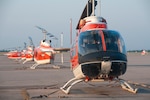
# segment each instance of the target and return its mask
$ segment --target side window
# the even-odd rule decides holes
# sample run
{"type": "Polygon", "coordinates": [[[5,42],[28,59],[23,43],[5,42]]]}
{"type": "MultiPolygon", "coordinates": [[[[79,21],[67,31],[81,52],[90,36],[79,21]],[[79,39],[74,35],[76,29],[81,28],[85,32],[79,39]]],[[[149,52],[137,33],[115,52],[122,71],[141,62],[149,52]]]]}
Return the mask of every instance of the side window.
{"type": "Polygon", "coordinates": [[[76,49],[75,44],[73,44],[71,50],[71,58],[73,58],[74,57],[76,53],[76,49]]]}
{"type": "Polygon", "coordinates": [[[114,31],[104,31],[104,36],[105,38],[106,48],[109,52],[110,51],[120,52],[125,54],[126,53],[125,44],[122,37],[121,36],[118,32],[114,31]]]}
{"type": "Polygon", "coordinates": [[[120,37],[118,40],[118,47],[120,52],[126,54],[126,51],[125,44],[121,36],[120,37]]]}
{"type": "Polygon", "coordinates": [[[118,51],[118,42],[117,44],[118,39],[118,35],[114,33],[106,32],[105,31],[104,38],[105,36],[106,48],[107,50],[116,51],[118,51]]]}

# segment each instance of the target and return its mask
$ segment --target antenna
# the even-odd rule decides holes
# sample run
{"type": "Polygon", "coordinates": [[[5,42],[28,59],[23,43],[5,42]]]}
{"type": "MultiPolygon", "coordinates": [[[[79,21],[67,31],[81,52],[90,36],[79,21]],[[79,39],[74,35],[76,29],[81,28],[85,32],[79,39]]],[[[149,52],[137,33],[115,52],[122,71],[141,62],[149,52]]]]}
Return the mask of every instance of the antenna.
{"type": "MultiPolygon", "coordinates": [[[[63,48],[63,31],[61,34],[61,48],[63,48]]],[[[63,53],[61,51],[61,61],[62,65],[64,62],[63,57],[63,53]]]]}
{"type": "Polygon", "coordinates": [[[87,7],[87,18],[89,15],[89,2],[88,0],[87,7]]]}
{"type": "Polygon", "coordinates": [[[101,0],[98,1],[99,6],[97,7],[99,7],[98,10],[98,16],[101,16],[101,0]]]}
{"type": "Polygon", "coordinates": [[[70,44],[72,44],[72,17],[70,20],[70,44]]]}
{"type": "Polygon", "coordinates": [[[92,0],[92,11],[93,9],[92,14],[94,17],[95,15],[95,0],[92,0]]]}
{"type": "Polygon", "coordinates": [[[61,34],[61,47],[63,47],[63,31],[61,34]]]}

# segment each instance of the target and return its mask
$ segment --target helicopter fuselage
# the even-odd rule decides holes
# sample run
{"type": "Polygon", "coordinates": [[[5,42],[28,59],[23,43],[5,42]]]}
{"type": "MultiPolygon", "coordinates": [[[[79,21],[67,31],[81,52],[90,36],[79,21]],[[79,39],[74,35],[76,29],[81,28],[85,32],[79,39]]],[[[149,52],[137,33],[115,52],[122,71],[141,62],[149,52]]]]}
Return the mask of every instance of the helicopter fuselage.
{"type": "Polygon", "coordinates": [[[34,61],[38,63],[39,64],[46,64],[51,63],[52,60],[54,60],[54,52],[53,48],[49,45],[50,44],[46,42],[48,41],[42,40],[39,47],[35,48],[34,53],[34,61]]]}
{"type": "Polygon", "coordinates": [[[71,66],[74,74],[76,78],[83,78],[88,77],[89,79],[100,78],[107,79],[111,79],[119,76],[124,74],[126,72],[127,64],[127,59],[125,45],[123,40],[119,32],[113,30],[109,30],[108,31],[106,22],[103,22],[103,18],[99,17],[93,17],[93,15],[91,19],[91,17],[88,18],[87,17],[85,22],[89,22],[87,23],[85,23],[83,27],[79,30],[74,43],[72,46],[71,51],[71,66]],[[92,22],[88,21],[91,20],[92,18],[92,22]],[[100,22],[95,22],[98,21],[100,22]]]}

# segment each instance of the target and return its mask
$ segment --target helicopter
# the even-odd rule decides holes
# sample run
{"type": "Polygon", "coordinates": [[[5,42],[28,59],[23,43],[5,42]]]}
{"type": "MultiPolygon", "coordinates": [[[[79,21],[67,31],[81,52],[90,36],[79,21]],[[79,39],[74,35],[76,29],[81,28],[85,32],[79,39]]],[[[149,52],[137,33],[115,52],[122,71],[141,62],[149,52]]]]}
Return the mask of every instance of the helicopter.
{"type": "Polygon", "coordinates": [[[28,37],[30,44],[28,47],[27,45],[24,51],[24,55],[25,59],[23,62],[23,64],[24,64],[29,61],[33,61],[34,60],[33,56],[34,58],[34,47],[35,47],[33,43],[32,38],[30,36],[28,37]]]}
{"type": "Polygon", "coordinates": [[[12,59],[17,60],[21,58],[21,53],[20,48],[22,47],[14,47],[9,49],[13,49],[14,50],[10,50],[7,54],[4,54],[10,59],[12,59]]]}
{"type": "Polygon", "coordinates": [[[121,79],[119,79],[119,76],[124,75],[127,69],[127,58],[125,44],[123,39],[119,32],[118,32],[114,30],[109,30],[107,27],[107,20],[102,17],[96,16],[95,13],[95,8],[97,4],[97,0],[88,0],[88,2],[85,7],[78,23],[76,28],[77,32],[75,39],[70,50],[71,59],[70,57],[72,71],[75,77],[71,79],[65,84],[61,87],[60,88],[64,93],[69,94],[71,87],[80,82],[85,82],[97,80],[108,81],[117,81],[121,84],[122,88],[131,92],[136,93],[138,89],[135,89],[128,84],[125,80],[121,79]]]}
{"type": "Polygon", "coordinates": [[[16,59],[16,60],[20,59],[21,55],[21,52],[17,50],[14,50],[10,51],[10,52],[5,55],[7,55],[9,59],[16,59]]]}
{"type": "Polygon", "coordinates": [[[43,32],[41,33],[44,33],[44,39],[40,41],[40,45],[34,49],[34,58],[35,64],[30,67],[31,69],[35,69],[38,65],[45,64],[51,64],[49,63],[53,64],[54,62],[55,52],[53,48],[52,49],[50,42],[51,44],[51,40],[47,40],[46,37],[46,35],[50,35],[48,36],[55,39],[58,39],[52,34],[47,32],[45,29],[38,26],[35,27],[39,29],[43,32]]]}
{"type": "Polygon", "coordinates": [[[21,56],[20,61],[22,61],[26,59],[25,57],[26,47],[26,42],[24,42],[24,47],[22,51],[21,52],[21,56]]]}

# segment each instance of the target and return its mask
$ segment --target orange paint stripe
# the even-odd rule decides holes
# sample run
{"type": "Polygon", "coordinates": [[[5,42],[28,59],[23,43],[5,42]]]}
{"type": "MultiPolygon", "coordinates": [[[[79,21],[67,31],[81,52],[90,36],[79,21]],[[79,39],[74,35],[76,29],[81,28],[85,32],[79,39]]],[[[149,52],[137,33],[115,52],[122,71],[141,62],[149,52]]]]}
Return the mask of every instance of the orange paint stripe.
{"type": "Polygon", "coordinates": [[[106,51],[106,45],[105,41],[104,34],[102,30],[100,30],[100,34],[102,41],[103,52],[104,51],[106,51]]]}
{"type": "Polygon", "coordinates": [[[81,30],[81,32],[87,31],[88,30],[97,28],[106,29],[107,27],[107,25],[105,24],[87,24],[89,25],[85,25],[81,30]]]}

